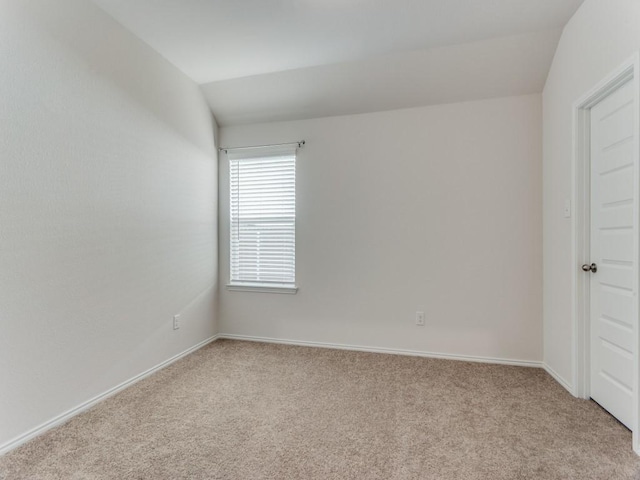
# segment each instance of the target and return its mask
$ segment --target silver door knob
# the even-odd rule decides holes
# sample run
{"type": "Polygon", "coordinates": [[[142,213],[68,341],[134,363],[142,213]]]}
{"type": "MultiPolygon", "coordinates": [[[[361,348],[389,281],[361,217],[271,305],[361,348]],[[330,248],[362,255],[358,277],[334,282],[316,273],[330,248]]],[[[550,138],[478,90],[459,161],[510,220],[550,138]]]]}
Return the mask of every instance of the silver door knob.
{"type": "Polygon", "coordinates": [[[594,263],[590,264],[586,264],[582,265],[582,270],[586,272],[590,272],[588,271],[595,273],[597,272],[597,265],[594,263]]]}

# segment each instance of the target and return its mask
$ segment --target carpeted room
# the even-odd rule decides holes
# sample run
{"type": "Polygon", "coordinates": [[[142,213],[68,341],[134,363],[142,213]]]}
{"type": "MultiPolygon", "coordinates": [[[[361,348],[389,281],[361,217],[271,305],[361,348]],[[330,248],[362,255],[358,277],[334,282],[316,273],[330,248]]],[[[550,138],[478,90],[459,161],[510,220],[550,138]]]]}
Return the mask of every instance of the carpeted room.
{"type": "Polygon", "coordinates": [[[114,396],[2,458],[0,466],[6,478],[35,479],[74,478],[179,478],[202,479],[254,478],[391,479],[507,479],[522,478],[577,479],[635,478],[640,461],[630,448],[630,432],[594,403],[575,399],[541,369],[362,352],[223,340],[217,341],[114,396]]]}
{"type": "MultiPolygon", "coordinates": [[[[635,288],[620,271],[637,271],[634,243],[601,242],[624,256],[596,260],[576,255],[583,211],[577,189],[576,119],[585,111],[599,112],[593,100],[604,84],[637,85],[640,7],[634,0],[565,0],[546,4],[529,0],[392,2],[299,0],[282,2],[64,0],[59,2],[4,0],[0,5],[0,89],[3,99],[0,146],[0,478],[634,478],[638,473],[636,339],[635,288]],[[616,344],[605,345],[623,374],[601,391],[587,373],[599,364],[590,356],[583,290],[601,279],[607,296],[602,316],[616,344]]],[[[630,161],[605,171],[620,182],[610,190],[632,195],[605,205],[623,210],[638,199],[632,188],[633,135],[617,140],[609,130],[608,152],[619,146],[630,161]]],[[[627,93],[635,98],[602,114],[606,120],[637,106],[637,91],[610,87],[612,102],[627,93]]],[[[602,227],[621,236],[638,230],[633,224],[602,227]]]]}

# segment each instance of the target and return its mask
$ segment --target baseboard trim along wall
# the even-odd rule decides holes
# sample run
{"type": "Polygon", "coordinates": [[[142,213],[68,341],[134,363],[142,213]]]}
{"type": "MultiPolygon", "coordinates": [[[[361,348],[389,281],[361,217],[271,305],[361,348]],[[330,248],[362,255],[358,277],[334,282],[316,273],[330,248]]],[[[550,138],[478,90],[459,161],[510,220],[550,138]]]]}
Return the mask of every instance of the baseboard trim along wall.
{"type": "Polygon", "coordinates": [[[159,371],[180,359],[209,344],[217,340],[220,335],[215,335],[207,339],[139,374],[69,410],[0,446],[0,455],[7,453],[34,438],[59,425],[66,422],[75,416],[102,401],[129,387],[143,379],[159,371]]]}
{"type": "Polygon", "coordinates": [[[159,371],[180,359],[219,339],[226,339],[290,345],[389,354],[474,362],[537,368],[542,368],[557,382],[573,395],[573,390],[570,384],[546,364],[540,361],[536,361],[452,354],[380,347],[319,342],[230,334],[217,334],[114,387],[69,410],[0,446],[0,455],[7,453],[34,438],[59,425],[113,395],[131,386],[141,380],[159,371]]]}
{"type": "Polygon", "coordinates": [[[540,361],[534,361],[463,355],[401,349],[396,349],[381,347],[372,347],[357,345],[340,344],[284,339],[280,339],[265,337],[261,337],[223,333],[218,335],[220,339],[228,339],[259,342],[313,347],[346,350],[412,356],[474,362],[538,368],[542,368],[544,364],[540,361]]]}
{"type": "Polygon", "coordinates": [[[544,362],[542,366],[546,372],[551,376],[564,388],[570,393],[575,396],[573,386],[568,382],[547,364],[544,362]]]}

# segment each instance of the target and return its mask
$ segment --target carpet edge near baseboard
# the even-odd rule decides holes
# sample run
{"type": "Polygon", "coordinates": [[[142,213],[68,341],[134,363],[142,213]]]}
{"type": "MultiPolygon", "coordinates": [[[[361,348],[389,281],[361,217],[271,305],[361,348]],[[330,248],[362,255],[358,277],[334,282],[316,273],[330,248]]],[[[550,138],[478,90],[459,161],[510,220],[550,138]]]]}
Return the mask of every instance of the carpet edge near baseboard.
{"type": "Polygon", "coordinates": [[[470,362],[538,368],[544,368],[543,361],[523,360],[466,355],[441,353],[435,352],[410,350],[406,349],[396,349],[384,347],[372,347],[368,346],[297,340],[234,334],[220,333],[218,339],[225,339],[289,345],[355,351],[412,356],[449,360],[466,361],[470,362]]]}
{"type": "Polygon", "coordinates": [[[551,367],[545,362],[543,362],[542,367],[552,378],[570,393],[574,396],[576,396],[574,392],[573,386],[567,381],[551,367]]]}
{"type": "Polygon", "coordinates": [[[143,379],[159,371],[173,363],[203,347],[221,338],[220,334],[216,334],[183,351],[127,380],[88,400],[64,412],[28,431],[15,437],[4,444],[0,444],[0,456],[4,455],[33,439],[41,435],[47,431],[68,421],[77,415],[121,391],[133,385],[143,379]]]}

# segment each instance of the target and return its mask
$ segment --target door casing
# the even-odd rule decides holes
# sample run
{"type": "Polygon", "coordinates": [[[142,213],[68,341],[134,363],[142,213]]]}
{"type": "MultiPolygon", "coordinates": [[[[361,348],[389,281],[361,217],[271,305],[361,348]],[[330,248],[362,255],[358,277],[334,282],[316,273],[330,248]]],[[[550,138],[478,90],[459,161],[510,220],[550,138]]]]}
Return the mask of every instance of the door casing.
{"type": "MultiPolygon", "coordinates": [[[[572,197],[573,212],[572,219],[572,279],[573,301],[572,315],[573,331],[572,353],[573,359],[573,395],[580,398],[590,399],[590,275],[585,274],[580,268],[581,264],[590,263],[590,237],[591,233],[590,208],[590,114],[591,108],[618,88],[628,82],[633,82],[634,96],[634,120],[636,126],[640,126],[640,53],[636,53],[573,104],[573,148],[572,171],[573,180],[572,197]]],[[[640,398],[639,394],[640,380],[640,328],[637,322],[633,331],[635,346],[633,380],[633,450],[640,455],[640,398]]],[[[636,134],[634,149],[636,160],[634,169],[635,191],[634,218],[640,223],[640,143],[636,134]]],[[[634,243],[635,284],[634,315],[637,319],[640,309],[640,301],[638,293],[640,282],[640,274],[638,264],[640,257],[640,241],[637,228],[634,243]]]]}

